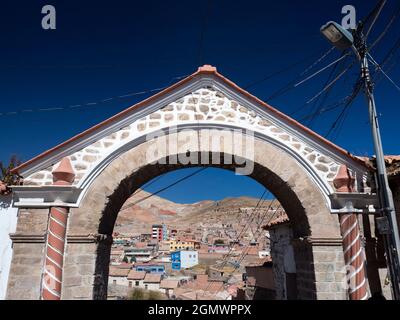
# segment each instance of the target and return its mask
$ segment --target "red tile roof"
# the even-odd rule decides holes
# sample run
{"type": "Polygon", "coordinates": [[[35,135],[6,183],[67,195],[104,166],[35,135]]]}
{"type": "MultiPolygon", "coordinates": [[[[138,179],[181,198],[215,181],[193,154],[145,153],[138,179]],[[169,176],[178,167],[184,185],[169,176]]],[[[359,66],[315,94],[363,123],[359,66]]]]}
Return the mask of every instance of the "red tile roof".
{"type": "Polygon", "coordinates": [[[147,272],[143,271],[130,270],[130,271],[127,277],[129,281],[130,280],[143,280],[145,277],[147,272]]]}
{"type": "Polygon", "coordinates": [[[235,90],[250,100],[265,108],[279,118],[287,122],[315,138],[324,144],[334,149],[339,153],[351,159],[357,163],[367,167],[369,166],[362,160],[354,156],[349,152],[331,142],[295,120],[283,113],[241,88],[233,82],[220,74],[215,67],[209,65],[205,65],[198,68],[198,71],[158,93],[124,110],[104,121],[71,138],[68,140],[52,148],[33,158],[13,169],[12,173],[20,172],[22,169],[35,162],[40,160],[50,154],[55,152],[64,147],[92,133],[93,133],[111,123],[118,121],[131,112],[137,109],[143,108],[161,97],[202,75],[211,75],[224,82],[226,85],[235,90]]]}
{"type": "Polygon", "coordinates": [[[179,281],[177,280],[171,280],[165,279],[167,280],[162,280],[160,284],[160,288],[165,289],[174,289],[178,287],[179,283],[179,281]]]}
{"type": "Polygon", "coordinates": [[[129,269],[123,269],[113,266],[111,266],[109,270],[109,276],[118,277],[127,277],[130,271],[129,269]]]}
{"type": "Polygon", "coordinates": [[[264,230],[267,230],[272,227],[275,226],[282,224],[288,223],[289,221],[289,219],[285,211],[282,210],[278,212],[277,216],[264,226],[263,227],[264,230]]]}
{"type": "Polygon", "coordinates": [[[120,269],[131,269],[132,267],[132,263],[122,263],[116,266],[114,266],[120,269]]]}
{"type": "Polygon", "coordinates": [[[144,279],[144,283],[160,283],[161,281],[161,279],[162,275],[160,274],[153,274],[147,273],[144,279]]]}

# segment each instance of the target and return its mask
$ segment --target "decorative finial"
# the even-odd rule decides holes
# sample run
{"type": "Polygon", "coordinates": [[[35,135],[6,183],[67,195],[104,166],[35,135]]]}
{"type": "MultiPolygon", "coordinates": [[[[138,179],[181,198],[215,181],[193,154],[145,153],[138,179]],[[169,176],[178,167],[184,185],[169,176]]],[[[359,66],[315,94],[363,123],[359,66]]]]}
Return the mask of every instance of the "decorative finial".
{"type": "Polygon", "coordinates": [[[337,175],[333,181],[333,183],[335,187],[338,192],[352,192],[354,188],[355,178],[351,176],[351,175],[346,165],[341,165],[337,174],[337,175]]]}
{"type": "Polygon", "coordinates": [[[73,182],[75,178],[75,174],[71,165],[70,160],[66,157],[64,157],[61,161],[58,167],[52,172],[53,176],[53,184],[56,185],[71,185],[73,182]]]}

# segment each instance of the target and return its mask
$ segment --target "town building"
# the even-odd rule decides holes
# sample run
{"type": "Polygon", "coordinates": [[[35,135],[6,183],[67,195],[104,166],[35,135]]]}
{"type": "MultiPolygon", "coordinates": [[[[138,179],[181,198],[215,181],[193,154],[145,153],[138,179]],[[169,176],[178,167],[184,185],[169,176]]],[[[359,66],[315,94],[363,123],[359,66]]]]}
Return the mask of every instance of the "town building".
{"type": "Polygon", "coordinates": [[[135,265],[135,270],[138,271],[143,271],[150,274],[164,274],[165,272],[165,266],[161,264],[143,264],[139,265],[135,265]]]}
{"type": "Polygon", "coordinates": [[[168,232],[167,227],[165,224],[158,224],[152,226],[152,239],[156,240],[161,241],[167,240],[168,236],[168,232]]]}
{"type": "Polygon", "coordinates": [[[128,284],[127,277],[130,271],[130,269],[122,268],[120,268],[116,266],[110,266],[109,271],[109,283],[110,285],[114,285],[127,286],[128,284]]]}
{"type": "Polygon", "coordinates": [[[179,284],[179,280],[175,280],[165,279],[161,281],[160,286],[160,291],[166,295],[169,298],[174,295],[173,294],[175,289],[178,288],[179,284]]]}
{"type": "Polygon", "coordinates": [[[132,288],[145,288],[144,283],[144,279],[146,275],[146,273],[145,271],[141,271],[131,270],[130,271],[127,277],[128,282],[128,286],[132,288]]]}
{"type": "Polygon", "coordinates": [[[144,248],[127,248],[123,251],[125,251],[125,255],[128,259],[129,262],[147,262],[151,261],[152,258],[154,253],[153,248],[146,247],[144,248]]]}
{"type": "Polygon", "coordinates": [[[178,239],[174,240],[171,240],[170,243],[170,252],[174,252],[180,250],[193,250],[198,249],[200,248],[200,244],[198,241],[189,239],[178,239]]]}
{"type": "Polygon", "coordinates": [[[162,279],[162,275],[160,274],[155,274],[147,273],[145,277],[143,282],[144,284],[144,288],[145,290],[160,291],[160,284],[162,279]]]}
{"type": "Polygon", "coordinates": [[[172,269],[174,270],[178,270],[191,268],[199,264],[199,256],[197,251],[191,251],[179,250],[181,251],[172,252],[171,255],[171,261],[172,269]]]}

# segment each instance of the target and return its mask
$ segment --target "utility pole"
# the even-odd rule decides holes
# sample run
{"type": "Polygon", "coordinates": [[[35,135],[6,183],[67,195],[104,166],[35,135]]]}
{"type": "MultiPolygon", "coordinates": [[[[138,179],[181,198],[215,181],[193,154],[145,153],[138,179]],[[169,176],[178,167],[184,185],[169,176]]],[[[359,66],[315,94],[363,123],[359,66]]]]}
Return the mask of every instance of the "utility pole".
{"type": "Polygon", "coordinates": [[[363,31],[363,26],[361,23],[358,27],[352,34],[335,22],[330,21],[320,29],[322,33],[336,48],[343,50],[351,48],[354,52],[360,62],[361,68],[361,76],[364,86],[364,92],[367,99],[369,111],[369,115],[376,158],[376,190],[379,198],[380,208],[379,215],[376,220],[379,233],[383,235],[385,246],[387,264],[389,269],[393,298],[400,301],[400,245],[399,232],[393,198],[388,181],[381,138],[378,119],[373,91],[373,83],[370,74],[367,55],[368,55],[368,49],[363,31]]]}
{"type": "Polygon", "coordinates": [[[368,49],[362,31],[358,31],[359,44],[356,48],[359,55],[359,59],[361,64],[361,74],[364,84],[364,91],[368,104],[370,121],[376,157],[376,187],[379,197],[382,216],[377,218],[378,226],[378,231],[383,235],[385,242],[387,260],[392,286],[392,292],[394,300],[400,300],[400,243],[398,226],[392,193],[389,184],[386,169],[378,119],[373,91],[373,83],[370,74],[367,56],[368,49]]]}

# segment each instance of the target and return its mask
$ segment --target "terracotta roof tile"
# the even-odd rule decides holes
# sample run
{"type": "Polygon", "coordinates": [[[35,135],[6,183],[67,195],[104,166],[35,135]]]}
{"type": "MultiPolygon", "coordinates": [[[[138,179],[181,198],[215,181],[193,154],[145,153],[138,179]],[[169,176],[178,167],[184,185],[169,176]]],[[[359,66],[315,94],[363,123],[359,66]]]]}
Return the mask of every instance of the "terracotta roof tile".
{"type": "Polygon", "coordinates": [[[165,279],[167,280],[162,280],[160,284],[160,288],[165,289],[174,289],[178,287],[179,283],[179,281],[177,280],[171,280],[165,279]]]}
{"type": "Polygon", "coordinates": [[[130,270],[128,269],[123,269],[113,266],[111,266],[109,270],[109,276],[118,277],[127,277],[130,270]]]}
{"type": "Polygon", "coordinates": [[[127,277],[129,281],[130,280],[143,280],[145,277],[147,272],[143,271],[130,270],[130,271],[127,277]]]}
{"type": "Polygon", "coordinates": [[[267,230],[268,229],[274,226],[290,222],[289,221],[289,219],[285,211],[281,210],[282,211],[279,211],[275,218],[273,218],[270,222],[263,226],[263,229],[267,230]]]}
{"type": "Polygon", "coordinates": [[[161,279],[162,275],[160,274],[153,274],[147,273],[144,279],[144,283],[160,283],[161,281],[161,279]]]}

